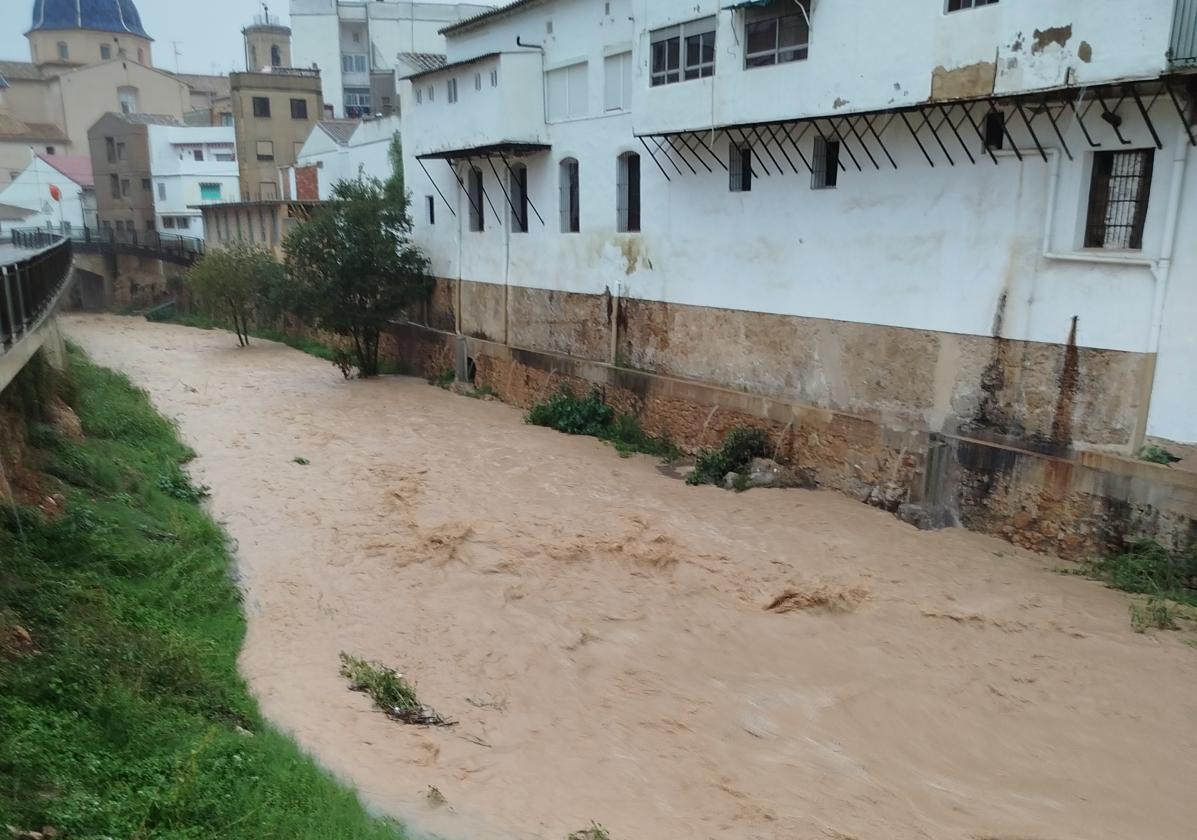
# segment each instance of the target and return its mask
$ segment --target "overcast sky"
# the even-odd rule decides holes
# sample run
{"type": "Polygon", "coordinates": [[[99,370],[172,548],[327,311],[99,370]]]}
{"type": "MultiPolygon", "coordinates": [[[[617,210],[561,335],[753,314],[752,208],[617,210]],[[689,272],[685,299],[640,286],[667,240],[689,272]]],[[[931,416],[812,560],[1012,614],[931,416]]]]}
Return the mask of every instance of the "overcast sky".
{"type": "MultiPolygon", "coordinates": [[[[261,12],[261,3],[249,0],[135,0],[145,29],[154,39],[154,62],[156,66],[172,71],[176,69],[175,49],[179,50],[178,69],[183,72],[200,73],[226,73],[231,69],[243,69],[244,57],[240,29],[261,12]]],[[[0,0],[0,59],[29,61],[28,43],[23,35],[30,25],[33,0],[0,0]]],[[[275,0],[269,3],[271,15],[278,14],[287,24],[289,0],[275,0]]]]}

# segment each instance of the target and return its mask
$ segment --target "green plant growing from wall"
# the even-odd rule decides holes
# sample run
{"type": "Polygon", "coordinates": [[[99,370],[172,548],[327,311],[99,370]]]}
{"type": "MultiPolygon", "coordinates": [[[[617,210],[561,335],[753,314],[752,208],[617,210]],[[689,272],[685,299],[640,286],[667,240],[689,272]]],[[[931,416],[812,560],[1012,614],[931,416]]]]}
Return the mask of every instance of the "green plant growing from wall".
{"type": "Polygon", "coordinates": [[[645,431],[631,413],[618,413],[603,401],[601,393],[595,388],[582,397],[576,396],[568,386],[564,386],[546,400],[532,406],[524,418],[530,424],[552,428],[567,434],[593,436],[612,444],[621,456],[627,457],[634,453],[648,454],[671,460],[679,456],[679,449],[665,436],[656,436],[645,431]]]}
{"type": "Polygon", "coordinates": [[[1158,464],[1167,465],[1177,462],[1181,459],[1159,446],[1153,444],[1142,447],[1137,454],[1138,459],[1149,462],[1158,464]]]}
{"type": "MultiPolygon", "coordinates": [[[[386,183],[366,176],[336,183],[329,204],[289,233],[283,243],[298,314],[317,327],[349,338],[352,359],[363,378],[379,374],[379,339],[384,328],[406,308],[426,298],[432,288],[427,257],[410,241],[411,223],[401,166],[386,183]]],[[[395,140],[394,153],[402,155],[395,140]]]]}
{"type": "Polygon", "coordinates": [[[687,477],[687,483],[694,485],[705,484],[722,484],[727,473],[739,473],[747,467],[753,458],[766,456],[768,449],[768,439],[765,430],[754,427],[736,427],[729,431],[719,449],[705,449],[698,454],[694,468],[687,477]]]}
{"type": "Polygon", "coordinates": [[[240,346],[249,346],[251,319],[256,321],[259,315],[274,316],[273,310],[281,306],[280,299],[284,285],[284,269],[270,253],[249,243],[238,241],[206,253],[188,274],[188,281],[195,297],[196,304],[203,314],[213,319],[230,320],[240,346]]]}

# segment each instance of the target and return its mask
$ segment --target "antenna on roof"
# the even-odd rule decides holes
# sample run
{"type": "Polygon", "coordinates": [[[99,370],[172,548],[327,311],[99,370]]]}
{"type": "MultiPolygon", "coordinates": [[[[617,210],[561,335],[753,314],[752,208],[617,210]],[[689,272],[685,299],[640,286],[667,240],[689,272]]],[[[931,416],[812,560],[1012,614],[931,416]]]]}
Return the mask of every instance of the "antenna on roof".
{"type": "Polygon", "coordinates": [[[176,67],[176,74],[180,72],[179,69],[179,58],[182,53],[179,49],[179,41],[171,41],[174,51],[174,55],[176,67]]]}

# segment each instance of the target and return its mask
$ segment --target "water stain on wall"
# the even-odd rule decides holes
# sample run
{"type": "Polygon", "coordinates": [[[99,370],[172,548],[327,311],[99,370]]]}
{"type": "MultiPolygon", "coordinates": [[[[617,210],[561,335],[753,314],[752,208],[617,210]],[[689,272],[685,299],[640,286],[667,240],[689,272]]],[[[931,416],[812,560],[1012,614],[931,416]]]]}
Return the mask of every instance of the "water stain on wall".
{"type": "Polygon", "coordinates": [[[1034,30],[1031,53],[1036,54],[1041,52],[1053,43],[1063,48],[1072,36],[1072,24],[1061,26],[1052,27],[1042,30],[1034,30]]]}

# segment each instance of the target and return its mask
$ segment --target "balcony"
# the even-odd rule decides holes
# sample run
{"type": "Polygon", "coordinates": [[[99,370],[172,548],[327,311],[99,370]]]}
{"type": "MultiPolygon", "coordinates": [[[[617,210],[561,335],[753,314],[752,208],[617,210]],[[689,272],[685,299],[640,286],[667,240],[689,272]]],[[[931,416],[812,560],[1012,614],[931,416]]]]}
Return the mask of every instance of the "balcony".
{"type": "Polygon", "coordinates": [[[1197,69],[1197,0],[1176,0],[1168,58],[1171,67],[1175,69],[1197,69]]]}
{"type": "Polygon", "coordinates": [[[481,154],[482,150],[507,148],[516,154],[547,147],[548,136],[545,118],[540,54],[531,51],[514,53],[490,53],[406,77],[412,88],[403,95],[404,143],[417,157],[463,158],[481,154]]]}

